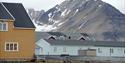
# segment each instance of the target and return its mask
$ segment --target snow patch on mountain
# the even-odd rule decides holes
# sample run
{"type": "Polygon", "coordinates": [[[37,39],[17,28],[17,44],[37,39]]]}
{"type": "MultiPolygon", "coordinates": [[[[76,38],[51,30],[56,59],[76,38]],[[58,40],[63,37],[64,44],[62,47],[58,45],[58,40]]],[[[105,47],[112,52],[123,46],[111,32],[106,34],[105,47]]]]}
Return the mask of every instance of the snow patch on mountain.
{"type": "MultiPolygon", "coordinates": [[[[45,32],[50,31],[58,28],[56,26],[43,24],[42,26],[37,24],[33,19],[33,24],[34,24],[36,28],[35,31],[40,31],[45,32]]],[[[42,23],[41,22],[41,24],[42,24],[42,23]]]]}
{"type": "Polygon", "coordinates": [[[73,16],[80,10],[78,9],[77,8],[73,16]]]}
{"type": "Polygon", "coordinates": [[[99,7],[103,6],[101,5],[101,4],[97,6],[99,7]]]}
{"type": "Polygon", "coordinates": [[[61,22],[63,23],[59,23],[58,26],[60,26],[66,22],[61,22]]]}
{"type": "Polygon", "coordinates": [[[50,13],[48,14],[49,18],[52,16],[52,13],[50,13]]]}
{"type": "Polygon", "coordinates": [[[34,31],[40,31],[45,32],[53,30],[57,28],[58,27],[53,27],[53,25],[44,25],[42,26],[37,26],[36,30],[34,31]]]}
{"type": "Polygon", "coordinates": [[[62,12],[61,16],[65,16],[69,14],[71,10],[66,9],[62,12]]]}

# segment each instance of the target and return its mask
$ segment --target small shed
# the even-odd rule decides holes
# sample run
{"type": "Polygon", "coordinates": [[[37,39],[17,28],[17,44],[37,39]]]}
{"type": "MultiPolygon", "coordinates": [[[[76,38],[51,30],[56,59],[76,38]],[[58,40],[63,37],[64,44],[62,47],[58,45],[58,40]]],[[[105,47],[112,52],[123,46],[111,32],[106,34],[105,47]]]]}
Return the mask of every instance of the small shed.
{"type": "Polygon", "coordinates": [[[81,56],[96,56],[96,49],[89,49],[85,50],[78,50],[78,55],[81,56]]]}

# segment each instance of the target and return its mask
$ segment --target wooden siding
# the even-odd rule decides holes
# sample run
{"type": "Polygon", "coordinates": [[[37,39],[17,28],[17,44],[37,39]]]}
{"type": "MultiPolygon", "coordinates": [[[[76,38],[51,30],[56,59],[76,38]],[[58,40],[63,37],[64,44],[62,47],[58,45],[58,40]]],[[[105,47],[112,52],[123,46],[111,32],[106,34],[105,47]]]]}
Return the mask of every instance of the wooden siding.
{"type": "Polygon", "coordinates": [[[96,50],[78,50],[78,54],[81,56],[96,56],[96,50]]]}
{"type": "Polygon", "coordinates": [[[0,31],[0,59],[13,58],[32,58],[35,52],[35,31],[34,33],[35,29],[15,29],[14,26],[13,21],[7,21],[8,23],[8,31],[3,32],[5,31],[0,31]],[[18,42],[19,46],[19,51],[5,51],[5,42],[18,42]]]}

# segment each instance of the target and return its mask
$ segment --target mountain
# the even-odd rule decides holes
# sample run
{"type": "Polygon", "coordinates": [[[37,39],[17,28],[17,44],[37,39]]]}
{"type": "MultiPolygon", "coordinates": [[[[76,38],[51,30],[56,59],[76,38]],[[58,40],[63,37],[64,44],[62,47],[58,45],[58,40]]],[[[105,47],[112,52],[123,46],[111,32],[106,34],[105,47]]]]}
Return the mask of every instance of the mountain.
{"type": "MultiPolygon", "coordinates": [[[[53,31],[66,32],[84,32],[92,35],[95,39],[95,40],[99,40],[101,41],[105,40],[110,41],[125,41],[125,15],[121,13],[118,9],[115,8],[111,5],[100,0],[67,0],[65,1],[59,5],[57,5],[41,15],[39,15],[39,19],[37,20],[37,24],[39,24],[39,26],[49,27],[49,31],[53,31]]],[[[42,32],[42,29],[41,30],[42,32]]]]}
{"type": "Polygon", "coordinates": [[[28,8],[27,11],[32,20],[38,21],[36,20],[40,18],[38,17],[41,16],[45,11],[44,10],[38,11],[37,11],[32,8],[28,8]]]}

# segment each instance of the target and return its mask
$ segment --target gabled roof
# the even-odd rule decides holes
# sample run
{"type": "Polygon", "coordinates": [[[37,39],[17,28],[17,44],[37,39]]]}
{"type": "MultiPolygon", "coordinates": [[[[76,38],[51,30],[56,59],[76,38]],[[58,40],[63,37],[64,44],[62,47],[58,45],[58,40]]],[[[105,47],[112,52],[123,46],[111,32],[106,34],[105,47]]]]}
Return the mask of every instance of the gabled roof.
{"type": "Polygon", "coordinates": [[[62,36],[66,37],[66,35],[60,32],[36,32],[36,41],[39,41],[41,39],[47,39],[52,36],[54,36],[58,37],[62,36]]]}
{"type": "Polygon", "coordinates": [[[48,39],[49,36],[53,36],[60,37],[60,36],[69,37],[70,35],[71,39],[77,39],[82,36],[80,33],[73,33],[61,32],[36,32],[36,35],[39,39],[39,37],[44,39],[48,39]]]}
{"type": "Polygon", "coordinates": [[[0,19],[7,19],[14,20],[14,19],[10,13],[8,11],[4,5],[0,2],[0,19]]]}
{"type": "MultiPolygon", "coordinates": [[[[41,39],[47,39],[51,36],[55,36],[58,40],[60,38],[58,37],[64,36],[66,40],[78,40],[82,37],[85,36],[85,37],[90,35],[86,34],[87,33],[77,33],[63,32],[36,32],[36,37],[37,41],[41,39]],[[70,36],[70,39],[69,38],[70,36]]],[[[84,38],[88,40],[90,39],[84,38]]]]}
{"type": "Polygon", "coordinates": [[[125,42],[120,42],[106,41],[87,41],[73,40],[53,40],[43,39],[51,45],[60,45],[65,46],[63,45],[70,46],[95,46],[108,47],[125,47],[125,42]]]}
{"type": "Polygon", "coordinates": [[[14,23],[14,27],[25,28],[35,28],[34,23],[33,25],[32,21],[27,13],[25,9],[21,3],[7,3],[3,2],[3,4],[14,17],[15,19],[14,23]]]}

